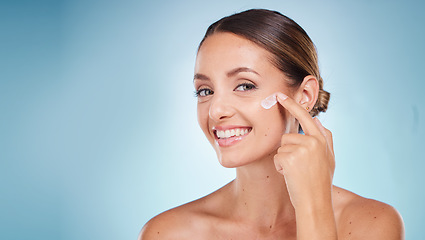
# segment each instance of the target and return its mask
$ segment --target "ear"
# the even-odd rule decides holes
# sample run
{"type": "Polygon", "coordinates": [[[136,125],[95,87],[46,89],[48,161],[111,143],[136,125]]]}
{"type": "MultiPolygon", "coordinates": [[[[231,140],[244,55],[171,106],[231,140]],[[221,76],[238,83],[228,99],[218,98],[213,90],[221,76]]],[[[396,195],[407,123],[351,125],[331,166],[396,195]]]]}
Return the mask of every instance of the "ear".
{"type": "Polygon", "coordinates": [[[298,103],[303,107],[309,112],[311,111],[311,110],[314,106],[317,100],[319,91],[319,84],[317,78],[312,75],[307,75],[303,80],[303,81],[300,86],[296,92],[295,97],[298,103]]]}

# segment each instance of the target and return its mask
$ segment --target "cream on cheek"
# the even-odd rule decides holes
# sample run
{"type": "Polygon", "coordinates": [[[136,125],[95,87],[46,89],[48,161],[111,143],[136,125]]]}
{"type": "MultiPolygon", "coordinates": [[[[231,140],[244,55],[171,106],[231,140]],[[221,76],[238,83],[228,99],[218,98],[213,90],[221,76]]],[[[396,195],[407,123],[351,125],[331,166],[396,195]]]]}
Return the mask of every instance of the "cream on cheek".
{"type": "Polygon", "coordinates": [[[273,94],[268,97],[262,100],[260,104],[261,104],[261,106],[265,109],[269,109],[274,106],[277,102],[277,98],[276,94],[273,94]]]}

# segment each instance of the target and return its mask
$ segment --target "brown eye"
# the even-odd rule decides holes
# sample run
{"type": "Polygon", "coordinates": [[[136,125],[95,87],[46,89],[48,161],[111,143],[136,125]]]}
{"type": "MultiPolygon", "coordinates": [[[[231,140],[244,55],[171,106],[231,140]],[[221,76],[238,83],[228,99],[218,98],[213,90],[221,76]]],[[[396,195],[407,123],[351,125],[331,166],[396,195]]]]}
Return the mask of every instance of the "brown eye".
{"type": "Polygon", "coordinates": [[[235,91],[250,91],[248,90],[256,89],[256,86],[254,84],[248,83],[242,83],[244,84],[239,84],[235,89],[235,91]]]}
{"type": "Polygon", "coordinates": [[[195,94],[197,98],[198,97],[204,97],[210,95],[214,93],[211,89],[205,88],[197,90],[195,94]]]}

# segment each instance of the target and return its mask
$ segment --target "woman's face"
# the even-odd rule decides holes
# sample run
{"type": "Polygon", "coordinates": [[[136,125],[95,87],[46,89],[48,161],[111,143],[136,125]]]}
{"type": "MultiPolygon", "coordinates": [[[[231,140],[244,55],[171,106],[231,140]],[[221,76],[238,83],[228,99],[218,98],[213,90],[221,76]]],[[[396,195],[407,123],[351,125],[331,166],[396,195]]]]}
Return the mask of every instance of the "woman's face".
{"type": "Polygon", "coordinates": [[[290,89],[287,85],[286,76],[270,62],[271,54],[264,49],[246,39],[231,33],[216,33],[206,39],[199,50],[196,61],[195,69],[194,84],[198,97],[198,122],[204,133],[214,148],[221,164],[226,167],[236,167],[246,165],[255,161],[269,157],[279,147],[282,134],[286,132],[298,132],[298,123],[278,104],[268,110],[262,108],[260,104],[263,99],[276,92],[282,92],[292,97],[290,89]]]}

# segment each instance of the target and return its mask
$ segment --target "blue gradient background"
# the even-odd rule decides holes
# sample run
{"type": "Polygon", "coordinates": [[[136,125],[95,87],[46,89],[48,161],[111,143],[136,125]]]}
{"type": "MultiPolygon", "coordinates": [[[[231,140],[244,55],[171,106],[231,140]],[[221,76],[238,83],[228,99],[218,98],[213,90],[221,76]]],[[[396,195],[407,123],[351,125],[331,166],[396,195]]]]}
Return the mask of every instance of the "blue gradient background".
{"type": "Polygon", "coordinates": [[[307,31],[317,46],[325,87],[332,95],[328,112],[320,117],[324,124],[333,131],[337,161],[335,184],[367,197],[374,198],[391,204],[399,210],[405,221],[407,239],[421,239],[425,220],[424,159],[424,115],[425,23],[424,4],[419,1],[247,1],[127,1],[53,1],[0,1],[0,14],[0,239],[134,239],[145,222],[160,212],[208,194],[234,178],[234,169],[223,169],[196,122],[196,100],[193,96],[192,78],[196,49],[208,25],[226,15],[250,8],[268,8],[277,10],[293,18],[307,31]]]}

